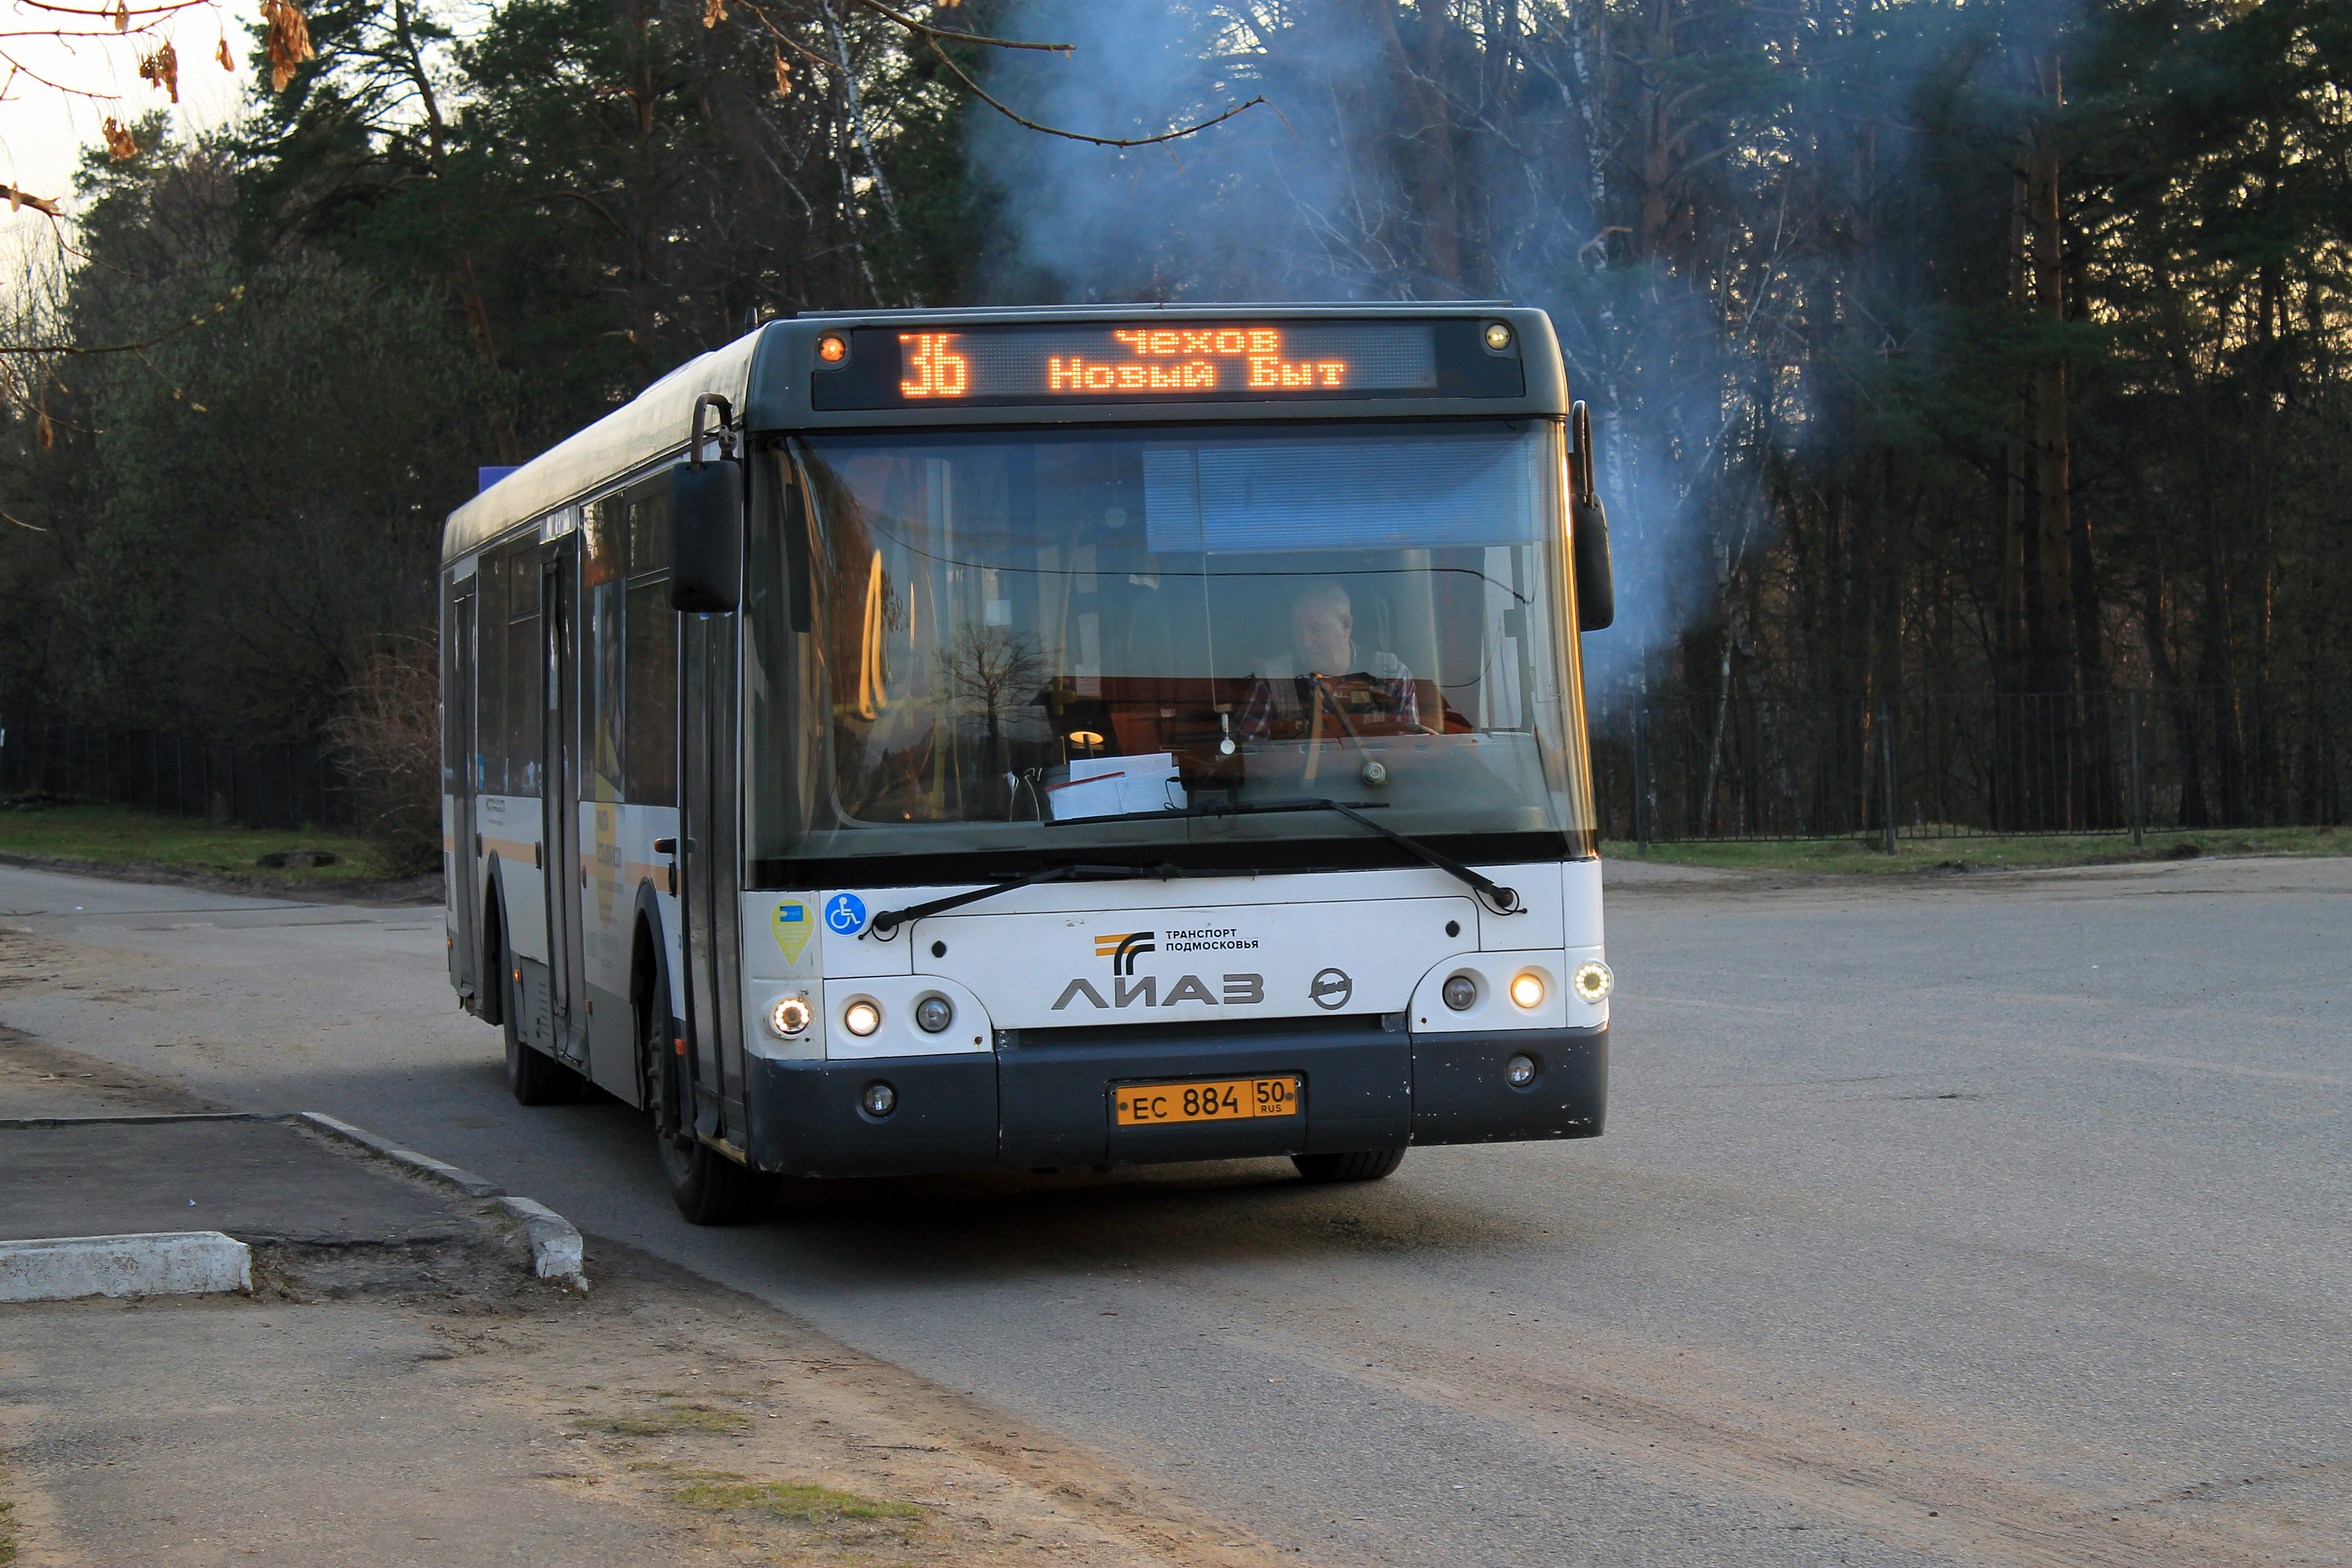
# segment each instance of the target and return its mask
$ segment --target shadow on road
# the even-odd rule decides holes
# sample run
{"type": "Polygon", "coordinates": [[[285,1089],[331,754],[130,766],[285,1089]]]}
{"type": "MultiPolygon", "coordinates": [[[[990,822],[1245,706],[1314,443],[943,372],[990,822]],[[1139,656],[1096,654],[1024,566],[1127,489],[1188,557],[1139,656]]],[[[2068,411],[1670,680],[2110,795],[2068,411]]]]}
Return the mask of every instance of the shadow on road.
{"type": "MultiPolygon", "coordinates": [[[[1282,1158],[1040,1173],[1006,1171],[890,1178],[781,1181],[766,1218],[703,1235],[738,1254],[769,1252],[788,1258],[788,1272],[840,1286],[971,1287],[1115,1268],[1328,1262],[1456,1255],[1493,1261],[1515,1253],[1572,1254],[1601,1227],[1564,1224],[1561,1212],[1530,1214],[1495,1205],[1490,1193],[1463,1192],[1427,1174],[1451,1151],[1415,1151],[1396,1177],[1377,1184],[1308,1184],[1282,1158]]],[[[405,1073],[358,1096],[435,1106],[444,1134],[411,1131],[419,1146],[506,1181],[506,1150],[539,1162],[551,1153],[578,1177],[592,1168],[646,1205],[645,1224],[692,1229],[671,1210],[643,1114],[598,1090],[577,1105],[526,1109],[511,1103],[496,1059],[405,1073]]],[[[564,1194],[542,1174],[516,1188],[562,1205],[564,1194]]]]}

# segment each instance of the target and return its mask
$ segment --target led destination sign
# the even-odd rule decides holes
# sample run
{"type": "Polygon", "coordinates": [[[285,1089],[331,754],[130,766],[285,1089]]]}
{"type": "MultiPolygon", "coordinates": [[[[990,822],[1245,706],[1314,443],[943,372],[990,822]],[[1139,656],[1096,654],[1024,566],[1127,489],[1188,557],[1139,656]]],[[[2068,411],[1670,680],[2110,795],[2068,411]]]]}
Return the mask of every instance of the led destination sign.
{"type": "Polygon", "coordinates": [[[1071,402],[1180,401],[1518,395],[1524,385],[1516,342],[1506,338],[1507,353],[1489,347],[1480,321],[1433,321],[985,325],[961,330],[943,326],[905,330],[863,327],[820,337],[812,384],[812,405],[822,410],[1029,405],[1071,402]]]}
{"type": "Polygon", "coordinates": [[[1118,393],[1341,389],[1371,385],[1390,392],[1435,388],[1429,329],[1420,325],[1292,328],[1211,326],[1168,329],[1124,328],[1013,333],[903,332],[897,334],[901,363],[900,395],[908,399],[1002,395],[1068,396],[1118,393]]]}

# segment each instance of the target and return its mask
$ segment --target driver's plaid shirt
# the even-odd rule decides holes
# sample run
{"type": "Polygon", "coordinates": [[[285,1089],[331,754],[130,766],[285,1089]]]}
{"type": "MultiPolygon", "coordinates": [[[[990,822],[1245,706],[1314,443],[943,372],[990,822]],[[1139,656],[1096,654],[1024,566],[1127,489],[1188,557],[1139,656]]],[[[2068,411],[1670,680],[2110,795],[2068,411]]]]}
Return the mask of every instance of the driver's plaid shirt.
{"type": "Polygon", "coordinates": [[[1247,740],[1305,740],[1313,731],[1314,706],[1318,688],[1324,713],[1323,734],[1335,740],[1373,715],[1412,727],[1420,725],[1417,689],[1410,669],[1398,661],[1389,659],[1396,673],[1385,677],[1364,671],[1340,676],[1268,676],[1255,680],[1240,721],[1240,734],[1247,740]]]}

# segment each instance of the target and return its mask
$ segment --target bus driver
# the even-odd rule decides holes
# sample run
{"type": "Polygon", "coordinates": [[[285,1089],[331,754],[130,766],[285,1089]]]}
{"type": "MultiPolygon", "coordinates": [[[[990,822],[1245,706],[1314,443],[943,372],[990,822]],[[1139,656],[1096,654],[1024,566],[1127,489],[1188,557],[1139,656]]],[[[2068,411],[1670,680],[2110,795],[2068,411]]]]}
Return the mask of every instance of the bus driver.
{"type": "Polygon", "coordinates": [[[1271,659],[1254,685],[1240,722],[1240,734],[1249,740],[1315,740],[1363,731],[1369,725],[1375,732],[1422,731],[1417,689],[1412,671],[1392,653],[1375,650],[1360,662],[1353,642],[1353,618],[1350,596],[1339,582],[1325,577],[1307,584],[1294,598],[1290,613],[1292,652],[1271,659]]]}

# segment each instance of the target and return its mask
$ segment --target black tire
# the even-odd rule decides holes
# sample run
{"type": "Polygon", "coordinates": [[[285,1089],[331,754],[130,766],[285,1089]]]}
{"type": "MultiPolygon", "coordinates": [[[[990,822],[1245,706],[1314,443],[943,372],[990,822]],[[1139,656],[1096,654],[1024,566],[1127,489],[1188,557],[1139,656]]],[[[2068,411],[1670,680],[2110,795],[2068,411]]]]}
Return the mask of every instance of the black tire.
{"type": "Polygon", "coordinates": [[[532,1107],[570,1103],[580,1099],[584,1083],[577,1072],[522,1041],[520,1020],[523,1011],[523,989],[502,930],[499,952],[504,961],[499,973],[504,991],[500,1011],[508,1082],[512,1096],[519,1104],[532,1107]]]}
{"type": "Polygon", "coordinates": [[[1400,1149],[1339,1153],[1302,1154],[1291,1156],[1294,1163],[1304,1180],[1316,1183],[1377,1181],[1389,1176],[1399,1167],[1406,1151],[1400,1149]]]}
{"type": "Polygon", "coordinates": [[[651,1119],[662,1169],[676,1205],[686,1219],[698,1226],[727,1226],[758,1216],[769,1204],[774,1184],[700,1142],[692,1132],[679,1067],[684,1059],[676,1055],[667,1018],[654,1001],[659,987],[650,984],[642,989],[635,1004],[639,1055],[645,1079],[645,1102],[651,1119]]]}

